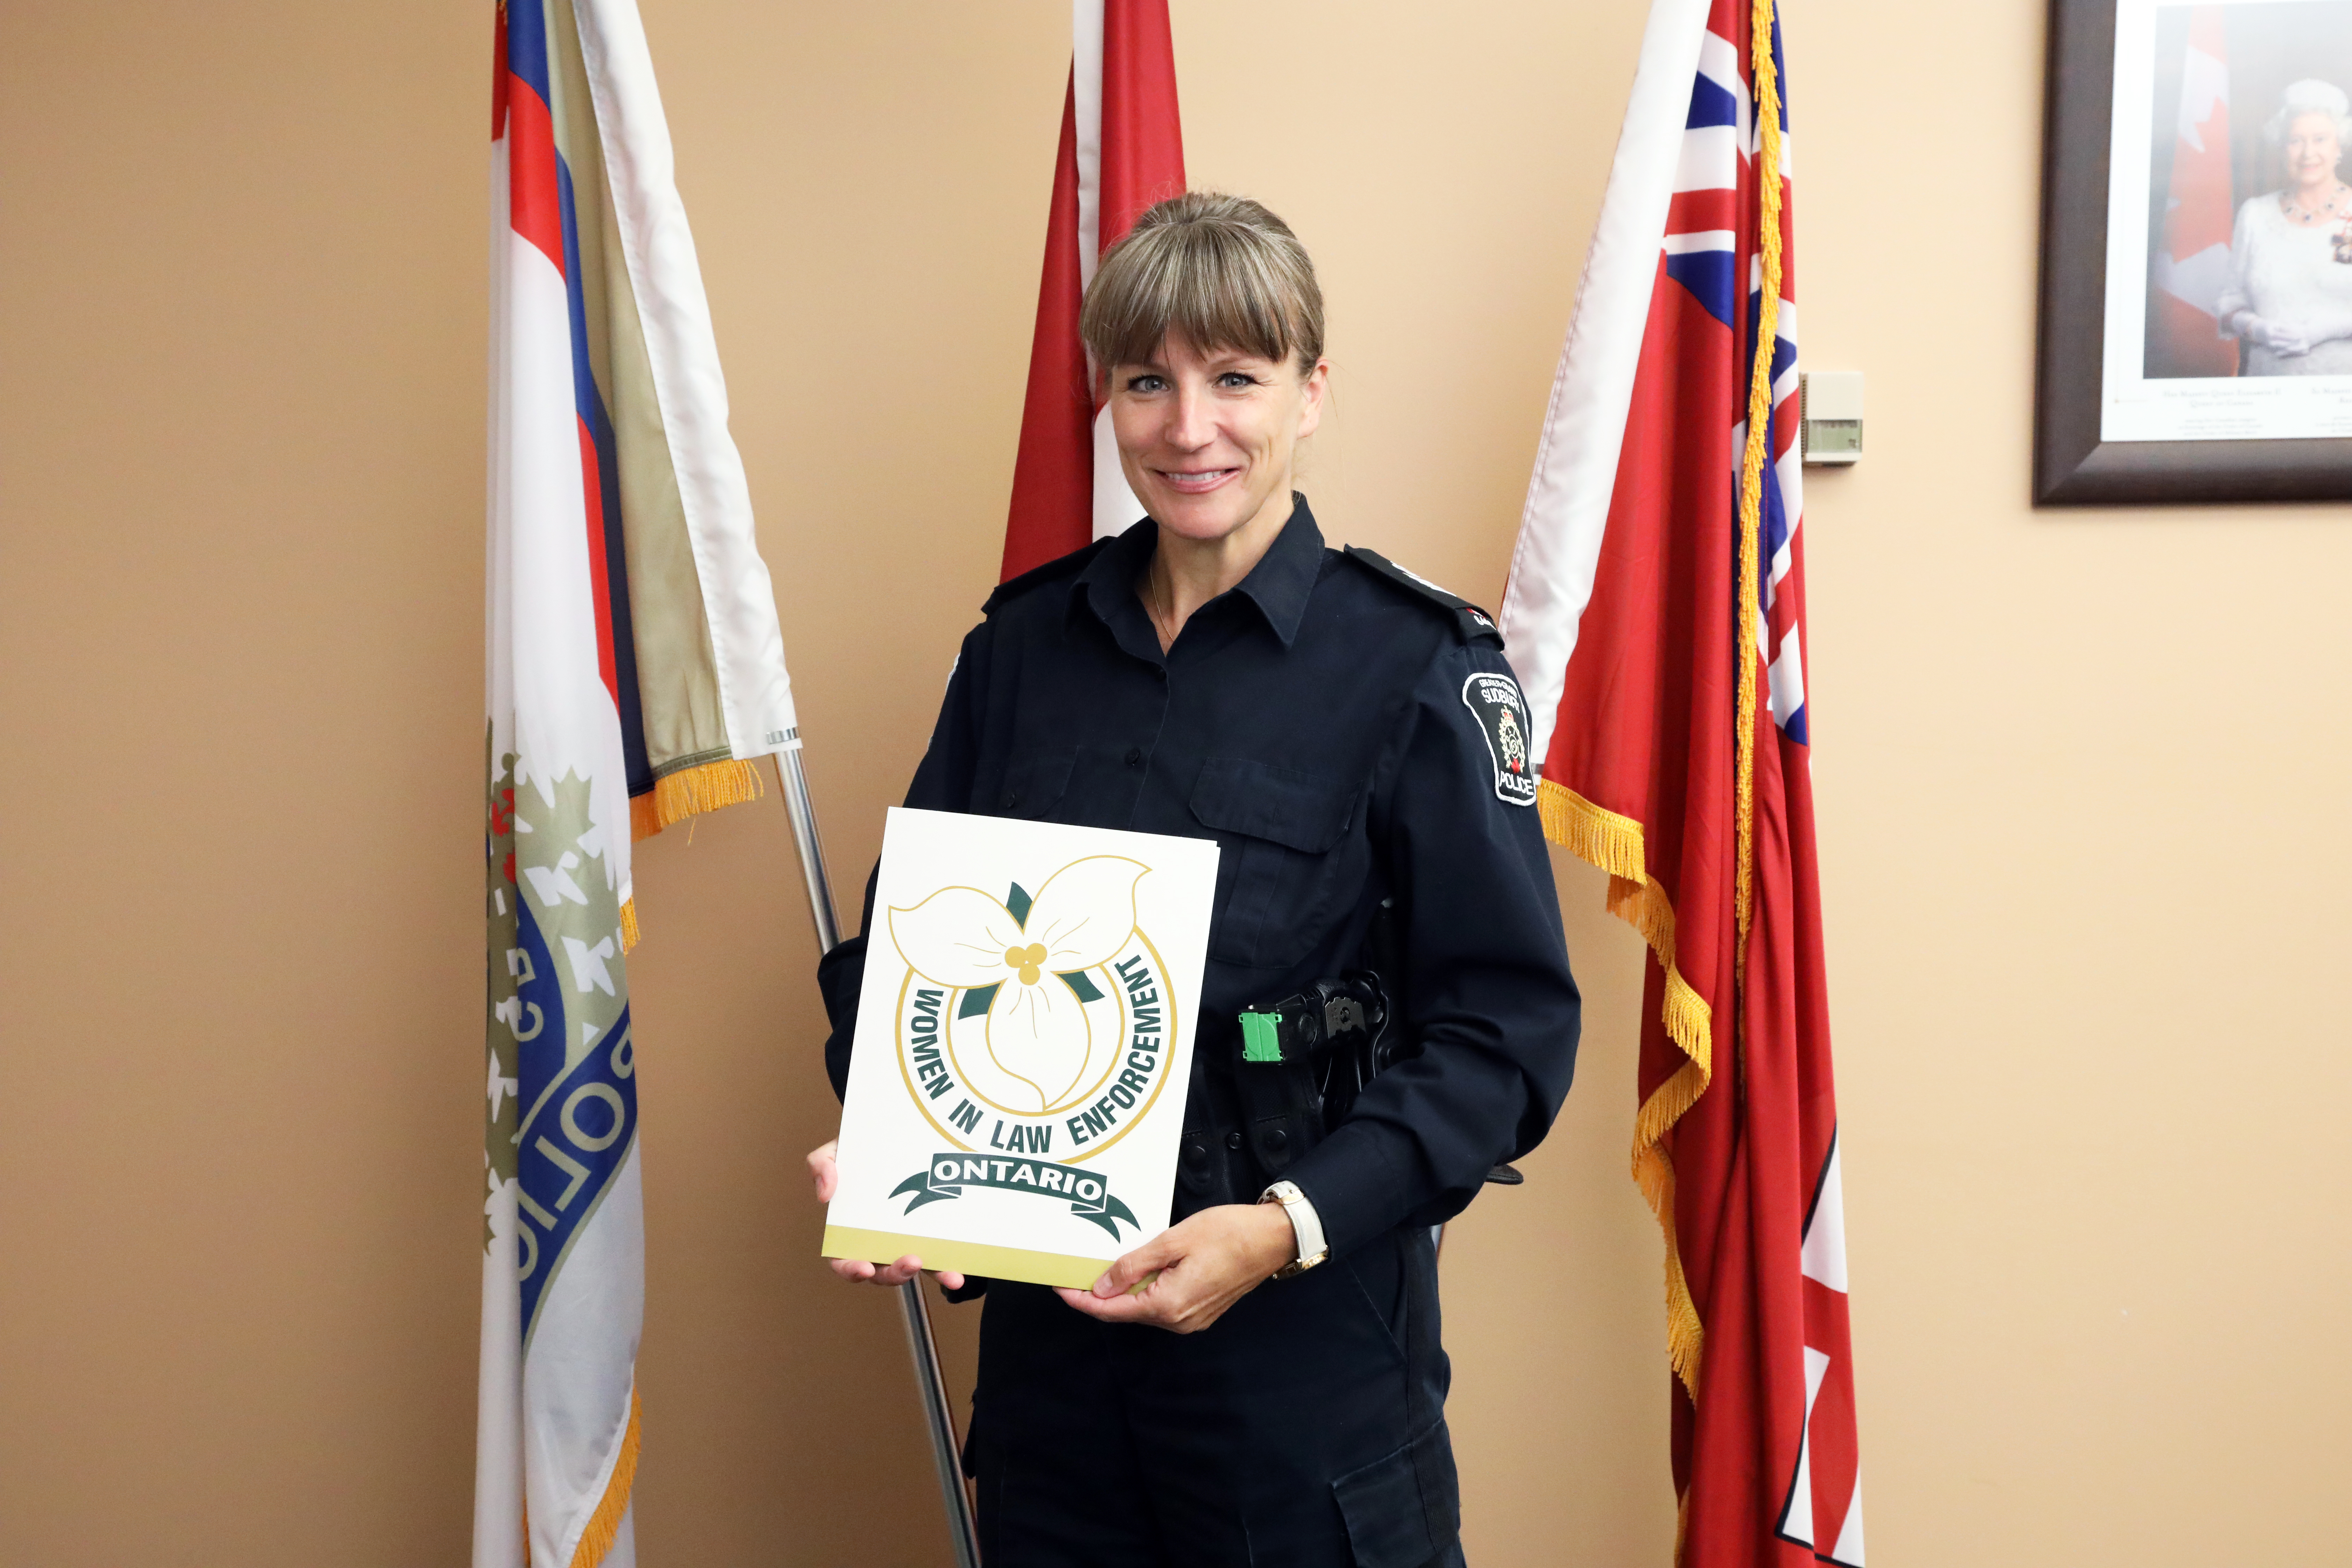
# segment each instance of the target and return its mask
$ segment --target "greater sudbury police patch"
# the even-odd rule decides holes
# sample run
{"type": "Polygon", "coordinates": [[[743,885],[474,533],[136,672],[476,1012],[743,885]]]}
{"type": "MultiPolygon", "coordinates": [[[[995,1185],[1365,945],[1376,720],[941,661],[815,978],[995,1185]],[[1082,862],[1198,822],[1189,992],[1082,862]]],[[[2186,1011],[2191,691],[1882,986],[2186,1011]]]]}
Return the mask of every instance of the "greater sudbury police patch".
{"type": "Polygon", "coordinates": [[[1477,672],[1465,682],[1463,700],[1478,721],[1493,758],[1496,797],[1508,805],[1532,805],[1538,795],[1538,780],[1528,752],[1528,711],[1517,682],[1507,676],[1477,672]]]}

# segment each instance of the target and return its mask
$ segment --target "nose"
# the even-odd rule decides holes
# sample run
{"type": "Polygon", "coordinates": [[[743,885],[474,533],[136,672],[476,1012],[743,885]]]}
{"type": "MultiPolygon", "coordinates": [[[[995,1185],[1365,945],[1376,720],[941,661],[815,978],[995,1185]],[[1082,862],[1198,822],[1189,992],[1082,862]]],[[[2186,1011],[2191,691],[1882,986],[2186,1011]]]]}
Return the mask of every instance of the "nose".
{"type": "Polygon", "coordinates": [[[1188,451],[1204,448],[1214,437],[1214,426],[1203,388],[1187,384],[1180,384],[1171,403],[1163,438],[1171,447],[1188,451]]]}

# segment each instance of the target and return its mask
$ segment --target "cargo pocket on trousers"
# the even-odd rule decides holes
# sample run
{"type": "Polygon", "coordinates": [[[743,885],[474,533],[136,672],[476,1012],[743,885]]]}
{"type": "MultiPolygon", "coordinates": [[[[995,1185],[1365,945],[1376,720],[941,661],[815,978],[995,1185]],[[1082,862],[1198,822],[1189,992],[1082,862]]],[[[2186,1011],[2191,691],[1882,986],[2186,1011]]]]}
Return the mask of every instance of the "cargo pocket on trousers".
{"type": "Polygon", "coordinates": [[[1287,965],[1305,954],[1322,931],[1321,913],[1334,855],[1354,821],[1362,789],[1298,771],[1246,759],[1210,758],[1203,765],[1189,801],[1194,818],[1218,834],[1232,877],[1211,942],[1212,956],[1224,962],[1262,967],[1287,965]]]}
{"type": "Polygon", "coordinates": [[[1422,1568],[1453,1546],[1459,1531],[1458,1482],[1447,1429],[1442,1419],[1391,1455],[1336,1479],[1331,1485],[1346,1525],[1356,1568],[1422,1568]]]}

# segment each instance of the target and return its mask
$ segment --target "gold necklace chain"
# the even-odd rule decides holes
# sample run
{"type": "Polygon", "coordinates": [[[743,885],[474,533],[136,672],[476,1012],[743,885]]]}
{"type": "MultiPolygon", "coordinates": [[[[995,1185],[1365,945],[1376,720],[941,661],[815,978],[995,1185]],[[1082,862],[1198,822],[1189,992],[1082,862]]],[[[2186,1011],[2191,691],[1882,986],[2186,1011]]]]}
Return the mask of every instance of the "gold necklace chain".
{"type": "Polygon", "coordinates": [[[1162,643],[1163,650],[1172,647],[1175,637],[1172,605],[1172,589],[1166,591],[1167,605],[1165,608],[1158,602],[1163,592],[1160,577],[1161,563],[1156,555],[1147,571],[1144,604],[1156,633],[1162,643]]]}

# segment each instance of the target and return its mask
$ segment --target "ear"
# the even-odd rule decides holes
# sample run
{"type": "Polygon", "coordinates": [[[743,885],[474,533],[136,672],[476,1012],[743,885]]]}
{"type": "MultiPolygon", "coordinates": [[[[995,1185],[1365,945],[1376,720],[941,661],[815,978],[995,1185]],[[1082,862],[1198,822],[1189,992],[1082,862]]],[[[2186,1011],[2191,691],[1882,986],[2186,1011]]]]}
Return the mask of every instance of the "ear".
{"type": "Polygon", "coordinates": [[[1314,434],[1318,427],[1328,391],[1329,369],[1328,359],[1318,358],[1311,371],[1303,378],[1300,415],[1296,438],[1303,439],[1314,434]]]}

